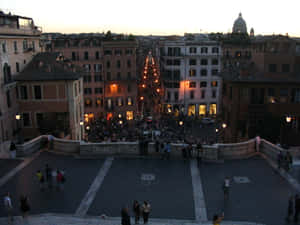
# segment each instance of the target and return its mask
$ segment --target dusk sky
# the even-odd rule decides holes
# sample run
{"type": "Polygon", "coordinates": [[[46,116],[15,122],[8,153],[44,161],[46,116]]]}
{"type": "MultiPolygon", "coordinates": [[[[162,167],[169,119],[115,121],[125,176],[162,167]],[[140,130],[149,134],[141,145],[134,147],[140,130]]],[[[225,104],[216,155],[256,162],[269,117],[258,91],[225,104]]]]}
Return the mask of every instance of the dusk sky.
{"type": "Polygon", "coordinates": [[[300,14],[299,12],[300,0],[287,0],[283,1],[273,0],[253,0],[249,1],[243,0],[212,0],[208,1],[196,0],[126,0],[84,0],[86,1],[54,0],[49,1],[41,0],[1,0],[0,4],[0,8],[6,12],[11,11],[12,13],[33,18],[37,26],[41,26],[44,32],[78,33],[85,32],[106,32],[108,29],[115,33],[151,34],[155,35],[160,34],[164,35],[177,34],[181,35],[187,32],[193,33],[206,32],[226,32],[231,31],[234,20],[238,17],[240,11],[247,24],[248,33],[252,26],[257,34],[284,34],[288,33],[292,36],[300,36],[300,14]]]}

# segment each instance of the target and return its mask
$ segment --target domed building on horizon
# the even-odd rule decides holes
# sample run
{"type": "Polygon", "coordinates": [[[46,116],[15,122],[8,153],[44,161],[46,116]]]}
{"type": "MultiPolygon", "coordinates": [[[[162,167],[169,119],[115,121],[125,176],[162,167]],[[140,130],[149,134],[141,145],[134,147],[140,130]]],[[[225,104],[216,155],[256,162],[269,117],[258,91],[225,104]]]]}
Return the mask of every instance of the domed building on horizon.
{"type": "Polygon", "coordinates": [[[241,13],[239,13],[239,17],[235,20],[232,30],[232,33],[247,33],[247,26],[245,20],[243,18],[241,13]]]}

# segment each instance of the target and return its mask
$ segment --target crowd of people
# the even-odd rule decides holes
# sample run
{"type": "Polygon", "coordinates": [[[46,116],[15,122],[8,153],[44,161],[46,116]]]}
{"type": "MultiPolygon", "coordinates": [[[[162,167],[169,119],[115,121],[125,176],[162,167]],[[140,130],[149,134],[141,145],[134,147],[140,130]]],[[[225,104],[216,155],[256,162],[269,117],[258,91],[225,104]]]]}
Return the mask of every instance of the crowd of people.
{"type": "Polygon", "coordinates": [[[40,190],[43,191],[47,188],[51,190],[51,189],[55,189],[59,191],[64,190],[64,184],[66,180],[65,175],[65,171],[61,169],[53,169],[47,164],[46,164],[44,173],[40,170],[37,171],[36,175],[40,186],[40,190]]]}
{"type": "MultiPolygon", "coordinates": [[[[136,200],[134,200],[133,204],[133,208],[132,208],[134,215],[135,220],[135,224],[139,224],[139,221],[142,214],[144,224],[148,223],[150,211],[151,211],[151,206],[148,201],[144,201],[142,205],[136,200]]],[[[121,211],[121,224],[124,225],[131,225],[131,223],[129,211],[128,207],[123,207],[121,211]]]]}
{"type": "Polygon", "coordinates": [[[206,135],[202,134],[202,136],[198,134],[197,129],[207,125],[202,124],[199,120],[194,119],[190,118],[186,118],[183,125],[179,125],[179,121],[178,118],[171,118],[167,116],[161,116],[160,119],[147,119],[147,117],[141,120],[128,121],[121,118],[115,118],[110,120],[100,119],[95,119],[89,122],[88,127],[86,141],[91,142],[99,142],[136,141],[140,140],[141,136],[145,136],[145,131],[147,131],[147,138],[153,140],[154,137],[152,132],[159,131],[161,139],[169,141],[173,143],[176,142],[182,142],[187,139],[190,140],[201,139],[201,142],[205,144],[211,144],[215,142],[215,136],[210,134],[211,135],[206,135]]]}

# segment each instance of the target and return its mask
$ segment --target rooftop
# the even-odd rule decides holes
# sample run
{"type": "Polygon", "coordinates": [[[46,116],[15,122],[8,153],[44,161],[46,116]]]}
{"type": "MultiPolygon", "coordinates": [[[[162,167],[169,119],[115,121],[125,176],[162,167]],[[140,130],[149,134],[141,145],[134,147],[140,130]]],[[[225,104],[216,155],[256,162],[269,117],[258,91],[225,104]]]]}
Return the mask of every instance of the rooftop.
{"type": "Polygon", "coordinates": [[[73,65],[68,61],[64,59],[60,53],[50,53],[41,53],[37,54],[23,71],[13,79],[17,81],[47,81],[68,80],[78,80],[81,76],[80,71],[73,65]]]}

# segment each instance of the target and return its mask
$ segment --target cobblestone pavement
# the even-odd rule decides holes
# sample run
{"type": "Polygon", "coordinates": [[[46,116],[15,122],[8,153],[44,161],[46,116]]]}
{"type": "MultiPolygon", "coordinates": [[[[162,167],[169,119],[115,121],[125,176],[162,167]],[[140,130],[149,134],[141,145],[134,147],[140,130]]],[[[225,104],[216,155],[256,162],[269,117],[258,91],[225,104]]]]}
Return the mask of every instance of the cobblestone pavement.
{"type": "MultiPolygon", "coordinates": [[[[84,217],[86,218],[71,216],[73,215],[66,215],[44,214],[39,215],[31,216],[23,220],[20,216],[14,218],[13,225],[121,225],[121,219],[116,217],[112,218],[101,219],[100,217],[84,217]]],[[[207,222],[198,223],[194,221],[183,220],[161,219],[151,219],[150,217],[148,225],[210,225],[213,223],[209,221],[207,222]]],[[[221,224],[224,225],[264,225],[262,224],[247,222],[236,222],[223,220],[221,224]]],[[[7,225],[8,223],[7,218],[2,217],[0,220],[0,225],[7,225]]],[[[131,217],[132,225],[134,219],[131,217]]]]}

